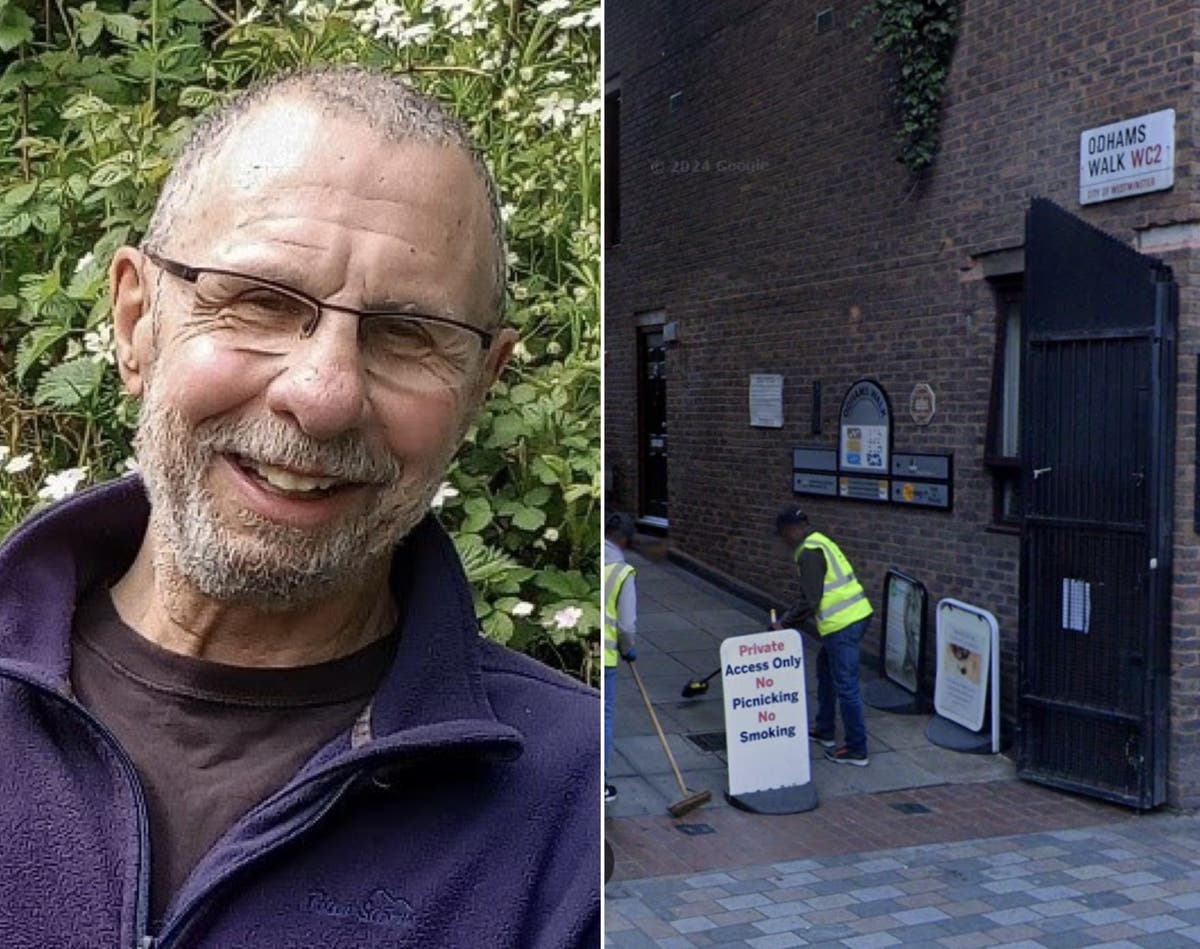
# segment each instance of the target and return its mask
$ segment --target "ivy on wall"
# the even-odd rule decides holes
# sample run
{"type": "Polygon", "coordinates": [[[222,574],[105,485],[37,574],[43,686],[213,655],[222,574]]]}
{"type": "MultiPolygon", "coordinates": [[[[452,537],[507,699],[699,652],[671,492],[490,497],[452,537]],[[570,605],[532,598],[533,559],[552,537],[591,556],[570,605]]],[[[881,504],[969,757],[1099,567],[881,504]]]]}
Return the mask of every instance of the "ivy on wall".
{"type": "Polygon", "coordinates": [[[901,123],[896,135],[897,159],[916,176],[933,164],[937,152],[941,101],[958,33],[960,15],[959,0],[869,0],[856,22],[868,17],[877,19],[872,41],[874,52],[891,56],[895,60],[894,102],[901,123]]]}

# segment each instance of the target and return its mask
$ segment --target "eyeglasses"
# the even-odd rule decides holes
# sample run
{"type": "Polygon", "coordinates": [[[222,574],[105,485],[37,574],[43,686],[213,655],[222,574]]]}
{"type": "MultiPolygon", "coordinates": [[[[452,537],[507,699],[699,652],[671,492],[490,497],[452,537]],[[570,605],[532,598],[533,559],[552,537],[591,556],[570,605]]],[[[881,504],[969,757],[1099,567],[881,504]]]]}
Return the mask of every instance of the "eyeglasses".
{"type": "Polygon", "coordinates": [[[393,310],[365,310],[324,302],[306,293],[275,281],[220,268],[192,267],[144,248],[144,255],[165,272],[194,285],[193,316],[234,333],[240,346],[263,352],[286,352],[299,340],[312,336],[325,309],[358,316],[360,344],[369,366],[391,378],[413,378],[422,374],[448,383],[465,372],[477,346],[484,352],[490,349],[495,335],[488,330],[444,317],[393,310]]]}

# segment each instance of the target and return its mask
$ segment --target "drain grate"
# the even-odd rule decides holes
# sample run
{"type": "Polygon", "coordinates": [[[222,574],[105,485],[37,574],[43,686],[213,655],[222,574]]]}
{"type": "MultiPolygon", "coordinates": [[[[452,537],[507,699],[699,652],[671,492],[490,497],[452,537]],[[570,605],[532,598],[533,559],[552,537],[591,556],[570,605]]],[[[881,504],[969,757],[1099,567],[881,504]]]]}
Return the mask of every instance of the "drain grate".
{"type": "Polygon", "coordinates": [[[925,805],[915,802],[894,803],[889,806],[901,813],[907,815],[930,814],[934,811],[925,805]]]}
{"type": "Polygon", "coordinates": [[[702,823],[694,823],[692,824],[679,824],[675,825],[676,829],[680,832],[688,836],[699,836],[713,834],[717,832],[712,826],[702,823]]]}
{"type": "Polygon", "coordinates": [[[724,731],[692,734],[684,736],[703,752],[722,752],[726,750],[726,737],[724,731]]]}

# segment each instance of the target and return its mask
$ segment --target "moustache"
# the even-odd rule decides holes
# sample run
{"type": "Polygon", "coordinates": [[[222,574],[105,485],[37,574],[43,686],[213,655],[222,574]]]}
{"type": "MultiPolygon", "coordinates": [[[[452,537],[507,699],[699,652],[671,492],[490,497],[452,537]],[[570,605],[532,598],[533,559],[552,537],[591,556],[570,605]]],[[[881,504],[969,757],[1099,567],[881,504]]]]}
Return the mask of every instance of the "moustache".
{"type": "Polygon", "coordinates": [[[304,471],[318,471],[325,476],[361,483],[386,484],[396,481],[402,473],[401,465],[389,453],[373,450],[358,432],[346,432],[327,442],[313,439],[278,418],[217,420],[201,424],[193,434],[194,446],[202,452],[239,455],[262,463],[304,471]]]}

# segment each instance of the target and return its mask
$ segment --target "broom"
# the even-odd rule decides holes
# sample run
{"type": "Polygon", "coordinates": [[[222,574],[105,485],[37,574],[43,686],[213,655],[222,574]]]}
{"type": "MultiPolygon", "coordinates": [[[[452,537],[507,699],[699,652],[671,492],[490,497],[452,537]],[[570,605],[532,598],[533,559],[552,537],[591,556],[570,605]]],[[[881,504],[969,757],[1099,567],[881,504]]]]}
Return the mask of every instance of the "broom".
{"type": "Polygon", "coordinates": [[[708,790],[689,792],[670,749],[665,735],[654,711],[649,697],[634,663],[628,663],[650,718],[659,738],[668,761],[684,797],[668,806],[669,813],[674,817],[681,817],[711,801],[712,793],[708,790]]]}
{"type": "MultiPolygon", "coordinates": [[[[721,667],[719,667],[703,679],[691,679],[686,683],[681,692],[682,698],[692,698],[707,693],[710,680],[721,672],[721,667]]],[[[770,609],[770,624],[772,628],[777,620],[776,609],[770,609]]]]}

